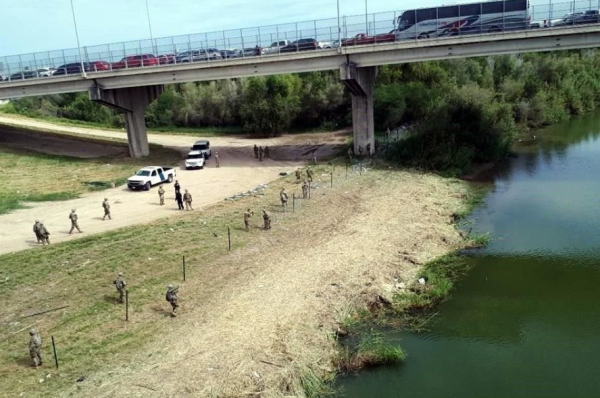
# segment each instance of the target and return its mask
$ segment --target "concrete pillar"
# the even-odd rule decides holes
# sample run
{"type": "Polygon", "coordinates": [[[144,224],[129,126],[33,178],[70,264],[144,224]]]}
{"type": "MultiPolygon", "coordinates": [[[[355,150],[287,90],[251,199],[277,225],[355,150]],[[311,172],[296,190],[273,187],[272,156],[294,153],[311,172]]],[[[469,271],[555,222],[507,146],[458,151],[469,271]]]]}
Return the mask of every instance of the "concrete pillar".
{"type": "Polygon", "coordinates": [[[367,145],[370,144],[370,150],[372,155],[375,150],[375,139],[374,120],[373,95],[375,80],[377,73],[377,67],[371,67],[359,68],[352,64],[342,66],[340,71],[342,81],[352,94],[352,112],[354,143],[354,153],[359,154],[358,147],[361,146],[365,155],[367,155],[367,145]]]}
{"type": "Polygon", "coordinates": [[[124,113],[125,117],[130,156],[136,158],[144,157],[149,155],[149,147],[145,122],[145,108],[159,96],[164,91],[164,86],[158,85],[156,86],[134,87],[128,88],[105,90],[99,87],[94,87],[89,90],[89,97],[93,101],[112,108],[120,112],[124,113]]]}

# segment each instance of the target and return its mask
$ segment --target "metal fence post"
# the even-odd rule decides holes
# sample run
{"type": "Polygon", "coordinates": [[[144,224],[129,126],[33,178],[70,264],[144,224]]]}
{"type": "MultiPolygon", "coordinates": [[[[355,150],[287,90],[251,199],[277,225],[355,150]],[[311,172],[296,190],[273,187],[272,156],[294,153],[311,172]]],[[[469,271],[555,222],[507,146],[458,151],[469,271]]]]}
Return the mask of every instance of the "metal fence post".
{"type": "Polygon", "coordinates": [[[186,280],[186,267],[185,256],[183,256],[182,259],[183,278],[184,283],[186,280]]]}
{"type": "Polygon", "coordinates": [[[240,29],[240,34],[242,46],[242,58],[245,58],[244,43],[243,31],[244,30],[240,29]]]}
{"type": "Polygon", "coordinates": [[[314,26],[314,27],[315,36],[314,34],[315,41],[316,39],[318,43],[317,28],[317,24],[315,19],[313,22],[314,26]]]}
{"type": "Polygon", "coordinates": [[[34,64],[34,66],[37,73],[38,67],[36,57],[34,52],[33,54],[34,64]]]}
{"type": "Polygon", "coordinates": [[[293,193],[293,212],[295,212],[295,193],[293,193]]]}
{"type": "Polygon", "coordinates": [[[126,290],[125,295],[126,313],[126,322],[130,321],[129,320],[129,305],[128,294],[128,290],[126,290]]]}
{"type": "Polygon", "coordinates": [[[56,369],[60,368],[59,367],[57,353],[54,336],[51,336],[52,345],[53,349],[54,356],[56,369]]]}
{"type": "Polygon", "coordinates": [[[277,47],[277,53],[280,54],[280,49],[281,49],[279,41],[279,29],[277,24],[276,26],[276,36],[277,44],[276,49],[277,47]]]}
{"type": "Polygon", "coordinates": [[[229,226],[227,227],[228,233],[228,249],[230,252],[231,248],[231,237],[230,228],[229,226]]]}

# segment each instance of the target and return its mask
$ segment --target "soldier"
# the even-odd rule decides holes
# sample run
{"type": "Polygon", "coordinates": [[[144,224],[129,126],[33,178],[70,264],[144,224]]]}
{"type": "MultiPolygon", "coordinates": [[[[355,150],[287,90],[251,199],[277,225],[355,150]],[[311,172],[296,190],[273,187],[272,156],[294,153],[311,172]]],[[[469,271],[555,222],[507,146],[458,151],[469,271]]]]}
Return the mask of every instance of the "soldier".
{"type": "Polygon", "coordinates": [[[193,210],[192,203],[192,196],[188,191],[186,188],[184,195],[183,196],[184,203],[185,201],[186,210],[193,210]]]}
{"type": "Polygon", "coordinates": [[[265,210],[267,209],[263,209],[263,213],[264,229],[267,230],[271,229],[271,219],[270,214],[265,210]]]}
{"type": "Polygon", "coordinates": [[[37,333],[36,329],[32,328],[29,332],[30,336],[29,347],[30,356],[33,361],[33,366],[36,367],[41,366],[43,363],[41,355],[41,351],[42,341],[41,336],[37,333]]]}
{"type": "Polygon", "coordinates": [[[259,161],[262,161],[263,159],[264,151],[261,145],[259,148],[259,161]]]}
{"type": "Polygon", "coordinates": [[[302,188],[303,199],[307,199],[308,197],[308,185],[306,179],[303,183],[302,188]]]}
{"type": "Polygon", "coordinates": [[[43,222],[40,222],[39,231],[42,242],[43,245],[47,244],[49,245],[50,244],[49,240],[49,236],[50,234],[44,225],[43,222]]]}
{"type": "Polygon", "coordinates": [[[360,160],[361,159],[363,158],[363,150],[362,146],[360,146],[358,148],[360,160]]]}
{"type": "Polygon", "coordinates": [[[369,142],[366,147],[367,156],[370,157],[371,157],[371,145],[369,142]]]}
{"type": "Polygon", "coordinates": [[[295,172],[296,179],[296,183],[300,183],[301,179],[301,170],[299,167],[295,172]]]}
{"type": "Polygon", "coordinates": [[[105,198],[103,204],[102,202],[102,206],[104,209],[104,214],[103,219],[104,221],[107,216],[111,221],[110,205],[108,201],[108,198],[105,198]]]}
{"type": "Polygon", "coordinates": [[[34,226],[33,227],[33,231],[36,236],[38,244],[41,243],[43,243],[43,240],[40,233],[40,224],[39,220],[35,220],[34,226]]]}
{"type": "Polygon", "coordinates": [[[160,201],[160,205],[163,206],[164,204],[164,196],[165,192],[162,186],[162,184],[159,188],[158,192],[160,201]]]}
{"type": "Polygon", "coordinates": [[[254,146],[254,150],[255,158],[258,159],[259,157],[259,150],[256,144],[254,146]]]}
{"type": "Polygon", "coordinates": [[[285,191],[285,188],[282,188],[280,192],[280,199],[282,207],[283,208],[285,208],[287,205],[288,197],[285,191]]]}
{"type": "Polygon", "coordinates": [[[73,207],[71,214],[70,212],[69,218],[71,221],[71,228],[69,234],[72,234],[73,230],[76,229],[77,229],[79,233],[82,233],[78,225],[78,217],[76,213],[76,209],[74,208],[73,207]]]}
{"type": "Polygon", "coordinates": [[[250,209],[246,209],[248,210],[244,213],[244,221],[245,231],[249,232],[249,221],[251,217],[253,214],[250,209]]]}
{"type": "Polygon", "coordinates": [[[317,151],[313,152],[312,157],[312,161],[314,165],[317,165],[317,161],[316,152],[317,151]]]}
{"type": "Polygon", "coordinates": [[[216,168],[220,168],[219,157],[218,152],[215,152],[215,156],[216,168]]]}
{"type": "Polygon", "coordinates": [[[122,272],[119,272],[117,277],[113,282],[120,296],[120,302],[123,303],[125,302],[125,294],[126,282],[123,278],[123,276],[122,272]]]}
{"type": "Polygon", "coordinates": [[[389,142],[391,133],[390,130],[389,126],[387,129],[386,136],[386,142],[389,142]]]}
{"type": "Polygon", "coordinates": [[[175,197],[175,201],[177,202],[179,210],[183,210],[184,208],[183,202],[183,198],[181,193],[180,191],[176,191],[175,197]]]}
{"type": "Polygon", "coordinates": [[[175,182],[174,189],[175,187],[175,192],[178,193],[176,192],[180,192],[180,185],[177,179],[175,182]]]}
{"type": "Polygon", "coordinates": [[[268,146],[265,146],[264,151],[264,157],[266,158],[270,158],[270,151],[268,146]]]}
{"type": "Polygon", "coordinates": [[[175,289],[171,283],[167,288],[168,288],[167,292],[166,293],[166,301],[167,301],[171,304],[172,308],[171,316],[174,317],[177,315],[177,310],[179,306],[178,301],[178,294],[179,286],[175,289]]]}
{"type": "Polygon", "coordinates": [[[306,171],[307,176],[307,180],[308,182],[312,182],[313,181],[313,177],[314,173],[310,166],[309,166],[306,171]]]}
{"type": "Polygon", "coordinates": [[[352,147],[349,147],[348,152],[348,159],[351,160],[352,160],[353,156],[353,152],[352,147]]]}

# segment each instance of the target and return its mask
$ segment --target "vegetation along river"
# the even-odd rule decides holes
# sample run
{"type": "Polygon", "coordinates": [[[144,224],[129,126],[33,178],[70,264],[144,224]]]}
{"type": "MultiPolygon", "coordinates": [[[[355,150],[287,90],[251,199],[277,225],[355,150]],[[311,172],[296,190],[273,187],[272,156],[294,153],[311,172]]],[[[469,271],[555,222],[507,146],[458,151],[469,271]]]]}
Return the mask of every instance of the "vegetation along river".
{"type": "Polygon", "coordinates": [[[486,248],[470,252],[467,259],[473,268],[457,285],[450,299],[438,308],[439,313],[429,325],[428,331],[417,334],[406,332],[385,332],[386,340],[402,345],[408,355],[404,364],[367,370],[342,378],[338,383],[343,391],[338,395],[349,398],[392,397],[430,398],[435,397],[600,397],[600,215],[600,112],[537,131],[535,141],[515,144],[516,156],[488,171],[482,180],[492,187],[483,205],[472,213],[473,232],[491,232],[494,238],[486,248]]]}

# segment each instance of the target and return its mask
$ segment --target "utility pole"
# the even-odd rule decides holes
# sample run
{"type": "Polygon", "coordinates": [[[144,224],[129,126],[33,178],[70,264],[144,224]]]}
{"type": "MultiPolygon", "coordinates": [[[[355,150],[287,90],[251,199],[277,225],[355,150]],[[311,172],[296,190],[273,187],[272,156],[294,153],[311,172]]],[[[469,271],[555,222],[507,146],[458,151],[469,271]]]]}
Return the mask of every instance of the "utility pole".
{"type": "Polygon", "coordinates": [[[83,77],[86,77],[86,73],[84,65],[83,60],[81,49],[76,20],[74,8],[73,0],[70,0],[70,2],[72,13],[75,30],[78,49],[82,74],[83,77]]]}
{"type": "Polygon", "coordinates": [[[149,27],[150,37],[152,45],[153,50],[156,54],[157,50],[155,47],[155,44],[153,38],[153,34],[152,30],[151,23],[149,8],[148,0],[145,0],[146,6],[148,23],[149,27]]]}

